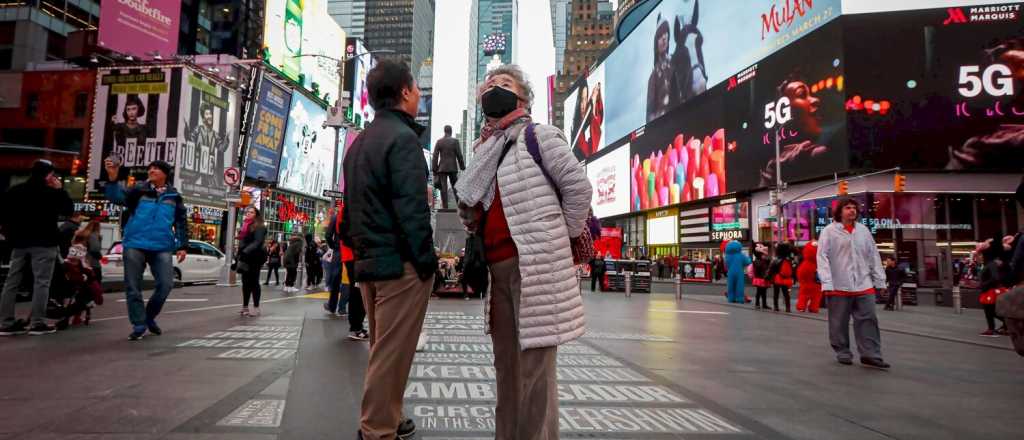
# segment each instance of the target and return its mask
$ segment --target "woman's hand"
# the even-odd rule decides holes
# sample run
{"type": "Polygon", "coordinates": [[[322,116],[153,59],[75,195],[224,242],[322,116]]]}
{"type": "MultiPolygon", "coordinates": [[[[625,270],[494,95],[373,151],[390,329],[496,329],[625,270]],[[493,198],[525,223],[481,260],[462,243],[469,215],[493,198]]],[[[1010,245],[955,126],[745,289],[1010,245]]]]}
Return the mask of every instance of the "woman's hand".
{"type": "Polygon", "coordinates": [[[483,210],[480,204],[471,207],[460,202],[458,206],[458,212],[460,220],[468,232],[475,232],[478,228],[483,214],[483,210]]]}

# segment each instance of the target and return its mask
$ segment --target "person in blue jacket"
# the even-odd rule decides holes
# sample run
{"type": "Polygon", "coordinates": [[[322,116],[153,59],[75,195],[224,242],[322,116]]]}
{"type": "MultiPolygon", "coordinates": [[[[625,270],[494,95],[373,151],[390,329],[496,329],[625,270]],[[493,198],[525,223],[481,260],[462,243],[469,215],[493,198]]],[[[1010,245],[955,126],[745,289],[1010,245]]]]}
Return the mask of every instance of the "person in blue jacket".
{"type": "Polygon", "coordinates": [[[181,194],[167,182],[173,169],[167,162],[156,160],[148,166],[148,180],[127,189],[117,180],[121,165],[107,158],[104,164],[109,180],[104,189],[106,197],[113,203],[125,206],[126,221],[123,233],[124,280],[129,318],[133,328],[128,338],[133,341],[141,339],[147,330],[154,335],[160,335],[162,331],[155,321],[161,310],[173,286],[173,272],[172,253],[176,254],[179,263],[185,261],[187,245],[186,213],[181,194]],[[148,303],[144,302],[140,288],[146,263],[155,281],[155,289],[148,303]]]}
{"type": "Polygon", "coordinates": [[[745,269],[752,263],[750,258],[746,255],[742,253],[742,246],[740,242],[732,239],[726,246],[725,253],[725,262],[727,273],[727,295],[729,303],[745,303],[744,285],[745,277],[745,269]]]}

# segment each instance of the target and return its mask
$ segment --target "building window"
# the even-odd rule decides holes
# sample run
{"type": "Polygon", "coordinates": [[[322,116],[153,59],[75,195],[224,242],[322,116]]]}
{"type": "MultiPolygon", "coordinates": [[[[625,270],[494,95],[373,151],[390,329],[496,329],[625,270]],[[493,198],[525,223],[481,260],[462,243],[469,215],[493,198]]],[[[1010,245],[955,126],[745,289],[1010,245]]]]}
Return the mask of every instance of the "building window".
{"type": "Polygon", "coordinates": [[[84,130],[80,128],[59,128],[55,130],[55,143],[54,147],[60,150],[72,152],[78,152],[82,150],[84,135],[84,130]]]}
{"type": "Polygon", "coordinates": [[[39,97],[38,93],[31,93],[27,96],[27,100],[25,110],[26,117],[31,118],[35,118],[38,112],[39,104],[39,97]]]}
{"type": "Polygon", "coordinates": [[[85,92],[81,92],[75,95],[74,110],[74,118],[83,118],[87,116],[88,106],[88,94],[85,92]]]}

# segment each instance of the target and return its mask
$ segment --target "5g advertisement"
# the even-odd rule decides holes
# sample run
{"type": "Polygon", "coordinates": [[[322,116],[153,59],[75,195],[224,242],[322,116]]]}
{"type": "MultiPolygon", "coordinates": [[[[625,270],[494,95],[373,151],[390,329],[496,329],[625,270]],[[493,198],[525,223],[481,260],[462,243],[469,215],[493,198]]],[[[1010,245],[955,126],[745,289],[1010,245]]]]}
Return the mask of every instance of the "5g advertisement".
{"type": "Polygon", "coordinates": [[[897,166],[908,169],[972,171],[983,170],[1020,171],[1024,166],[1024,41],[1021,3],[987,6],[971,6],[844,17],[849,83],[847,110],[849,116],[853,168],[882,169],[897,166]],[[862,47],[885,47],[885,50],[863,50],[862,47]]]}

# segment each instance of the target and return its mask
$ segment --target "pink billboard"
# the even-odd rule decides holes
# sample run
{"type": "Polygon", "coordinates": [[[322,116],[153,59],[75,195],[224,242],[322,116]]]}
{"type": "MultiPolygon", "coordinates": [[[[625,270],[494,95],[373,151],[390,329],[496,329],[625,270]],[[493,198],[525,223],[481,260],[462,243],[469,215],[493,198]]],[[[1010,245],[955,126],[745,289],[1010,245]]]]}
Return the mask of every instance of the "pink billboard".
{"type": "Polygon", "coordinates": [[[99,36],[99,44],[114,51],[146,59],[153,58],[152,54],[158,54],[167,59],[177,53],[179,20],[181,4],[181,0],[105,0],[101,6],[99,36]]]}

